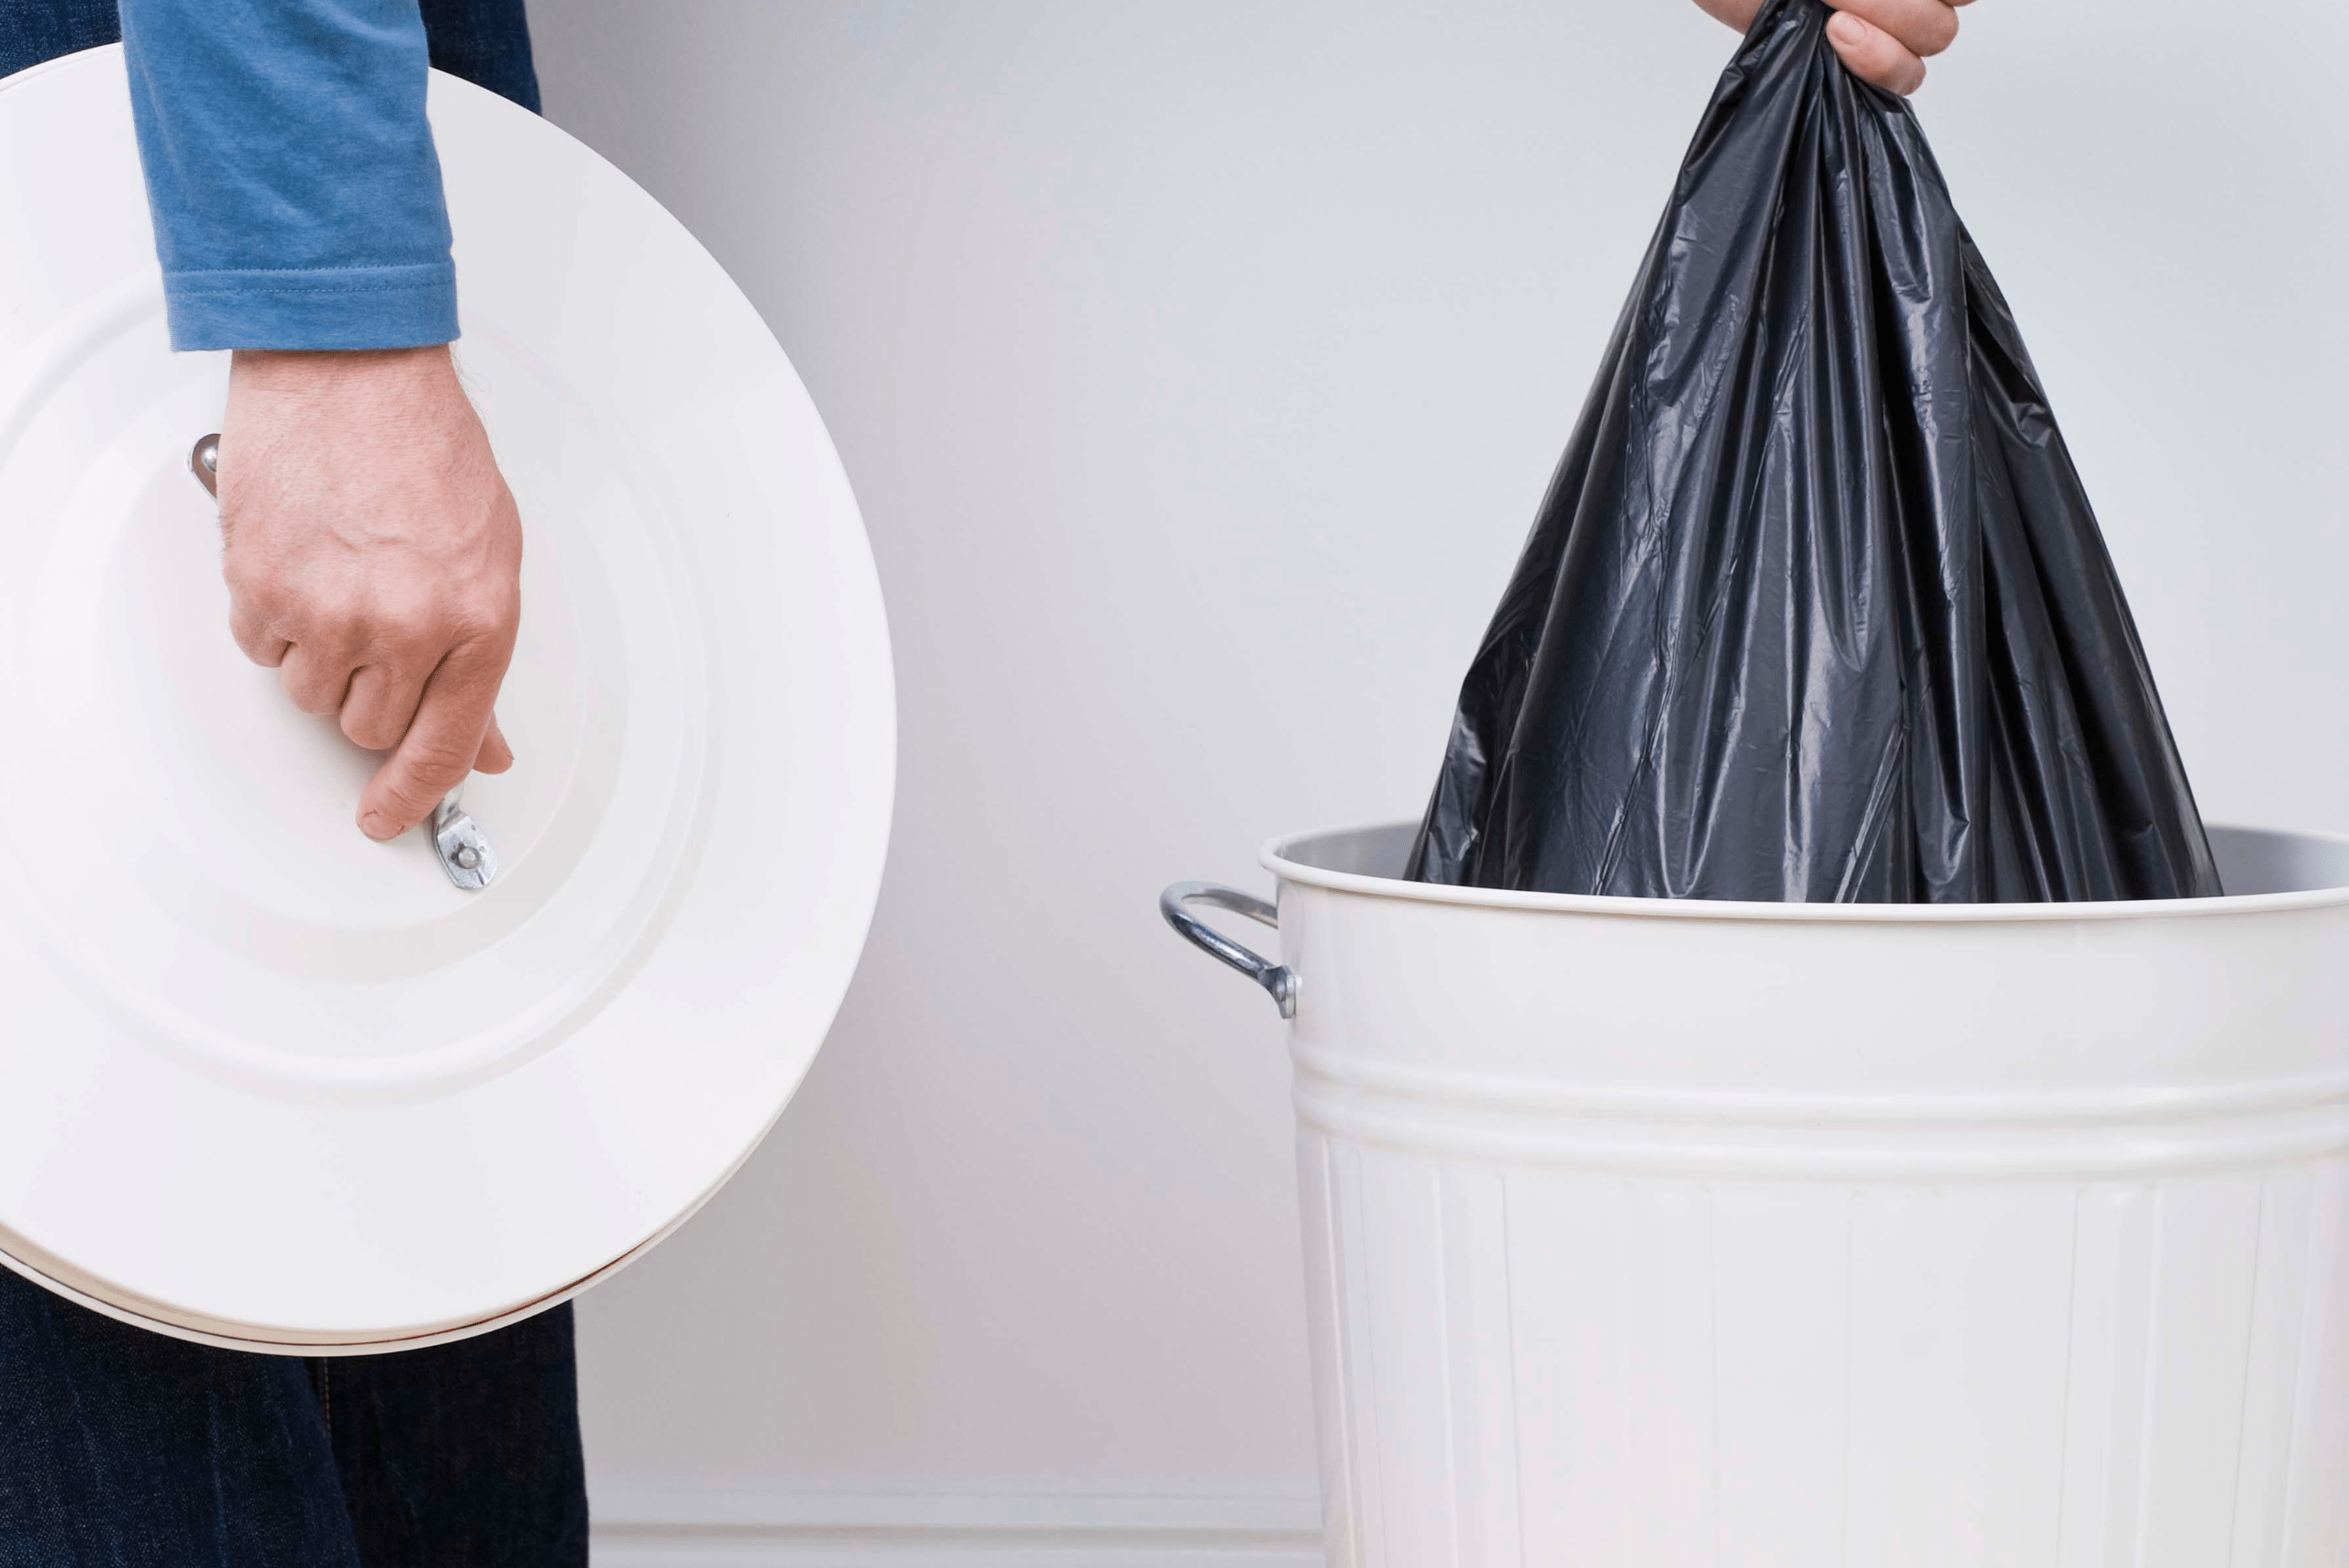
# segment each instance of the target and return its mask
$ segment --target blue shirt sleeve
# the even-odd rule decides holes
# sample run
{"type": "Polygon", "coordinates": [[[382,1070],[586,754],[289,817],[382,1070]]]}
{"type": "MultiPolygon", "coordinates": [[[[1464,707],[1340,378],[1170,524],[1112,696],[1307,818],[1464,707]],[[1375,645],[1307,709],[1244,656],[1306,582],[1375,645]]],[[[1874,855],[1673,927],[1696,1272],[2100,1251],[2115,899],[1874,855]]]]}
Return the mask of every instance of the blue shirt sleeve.
{"type": "Polygon", "coordinates": [[[427,112],[428,44],[417,0],[120,0],[132,103],[175,349],[373,349],[446,343],[458,336],[451,233],[427,112]]]}

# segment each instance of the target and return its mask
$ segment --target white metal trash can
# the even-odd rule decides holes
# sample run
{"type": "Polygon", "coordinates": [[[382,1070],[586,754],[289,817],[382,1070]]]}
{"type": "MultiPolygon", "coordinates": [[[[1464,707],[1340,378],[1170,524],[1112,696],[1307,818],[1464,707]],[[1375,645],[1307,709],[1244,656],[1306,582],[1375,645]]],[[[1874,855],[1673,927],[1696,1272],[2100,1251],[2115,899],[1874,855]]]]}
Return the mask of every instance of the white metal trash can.
{"type": "Polygon", "coordinates": [[[1772,905],[1510,894],[1401,882],[1408,823],[1278,840],[1262,857],[1279,880],[1280,966],[1206,929],[1184,906],[1211,902],[1275,924],[1273,906],[1227,889],[1182,884],[1162,900],[1176,928],[1259,979],[1288,1012],[1328,1560],[1353,1568],[1794,1564],[2338,1567],[2349,1542],[2349,840],[2214,828],[2224,899],[1978,906],[1772,905]]]}

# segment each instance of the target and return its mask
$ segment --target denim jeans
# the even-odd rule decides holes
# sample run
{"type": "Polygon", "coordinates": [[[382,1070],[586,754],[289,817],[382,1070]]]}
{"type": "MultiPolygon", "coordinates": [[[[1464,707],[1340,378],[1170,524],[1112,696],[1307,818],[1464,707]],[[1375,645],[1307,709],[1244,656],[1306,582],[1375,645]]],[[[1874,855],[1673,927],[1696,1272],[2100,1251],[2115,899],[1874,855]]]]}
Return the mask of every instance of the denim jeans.
{"type": "Polygon", "coordinates": [[[119,41],[121,35],[116,0],[0,0],[0,78],[63,55],[119,41]]]}
{"type": "Polygon", "coordinates": [[[585,1568],[587,1515],[577,1420],[570,1307],[459,1343],[389,1354],[311,1360],[209,1349],[120,1324],[0,1270],[0,1568],[585,1568]]]}

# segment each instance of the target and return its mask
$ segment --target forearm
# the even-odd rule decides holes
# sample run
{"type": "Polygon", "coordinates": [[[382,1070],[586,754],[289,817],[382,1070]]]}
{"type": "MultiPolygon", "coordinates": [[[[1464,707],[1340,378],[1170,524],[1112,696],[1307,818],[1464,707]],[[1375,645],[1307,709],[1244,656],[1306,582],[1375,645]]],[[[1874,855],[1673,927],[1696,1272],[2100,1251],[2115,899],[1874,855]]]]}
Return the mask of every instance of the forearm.
{"type": "Polygon", "coordinates": [[[427,41],[415,0],[120,0],[131,95],[176,348],[390,349],[450,341],[457,335],[454,274],[438,162],[425,115],[427,41]]]}

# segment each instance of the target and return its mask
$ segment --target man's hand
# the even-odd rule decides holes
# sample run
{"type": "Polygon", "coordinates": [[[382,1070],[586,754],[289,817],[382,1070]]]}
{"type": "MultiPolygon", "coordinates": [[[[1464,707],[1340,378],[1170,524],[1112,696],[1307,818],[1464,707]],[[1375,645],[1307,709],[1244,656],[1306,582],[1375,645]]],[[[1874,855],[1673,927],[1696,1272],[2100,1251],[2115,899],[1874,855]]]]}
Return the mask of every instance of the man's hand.
{"type": "MultiPolygon", "coordinates": [[[[1901,95],[1912,94],[1926,77],[1924,60],[1947,49],[1959,29],[1955,7],[1970,0],[1828,0],[1839,14],[1827,26],[1828,39],[1848,69],[1864,80],[1901,95]]],[[[1742,33],[1761,8],[1762,0],[1697,0],[1705,11],[1742,33]]]]}
{"type": "Polygon", "coordinates": [[[280,668],[285,691],[305,712],[339,716],[341,730],[362,747],[393,751],[361,795],[358,826],[373,839],[388,840],[427,817],[443,795],[474,770],[502,773],[513,761],[492,711],[517,639],[522,539],[518,510],[445,347],[361,351],[239,351],[234,355],[218,460],[218,491],[233,637],[255,663],[280,668]]]}

